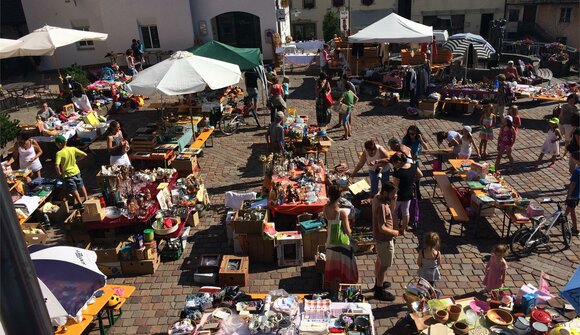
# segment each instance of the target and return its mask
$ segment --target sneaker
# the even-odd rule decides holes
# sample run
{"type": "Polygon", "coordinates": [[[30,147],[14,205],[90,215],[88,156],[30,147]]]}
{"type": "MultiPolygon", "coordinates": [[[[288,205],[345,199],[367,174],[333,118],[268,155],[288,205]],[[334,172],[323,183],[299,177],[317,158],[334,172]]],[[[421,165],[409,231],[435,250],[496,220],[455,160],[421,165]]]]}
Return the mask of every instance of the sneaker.
{"type": "Polygon", "coordinates": [[[386,281],[384,282],[383,283],[382,288],[385,289],[387,289],[391,287],[391,282],[386,281]]]}
{"type": "Polygon", "coordinates": [[[578,237],[579,235],[580,237],[580,231],[577,229],[571,229],[572,236],[578,237]]]}
{"type": "Polygon", "coordinates": [[[395,299],[394,295],[389,292],[384,290],[384,289],[376,287],[375,289],[374,296],[375,299],[383,301],[389,301],[391,302],[395,300],[395,299]]]}

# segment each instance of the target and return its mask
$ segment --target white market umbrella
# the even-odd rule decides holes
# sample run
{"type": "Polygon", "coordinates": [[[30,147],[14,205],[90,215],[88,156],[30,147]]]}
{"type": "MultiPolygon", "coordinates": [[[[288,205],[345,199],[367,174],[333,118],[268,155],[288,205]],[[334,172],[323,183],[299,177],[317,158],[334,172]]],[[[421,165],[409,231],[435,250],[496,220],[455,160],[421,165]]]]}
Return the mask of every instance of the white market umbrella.
{"type": "Polygon", "coordinates": [[[177,51],[169,58],[146,69],[136,74],[128,85],[129,90],[131,93],[149,96],[157,93],[173,96],[200,92],[209,86],[210,89],[217,89],[236,84],[241,80],[241,72],[238,65],[225,62],[209,58],[198,56],[186,51],[177,51]]]}
{"type": "Polygon", "coordinates": [[[52,324],[65,325],[69,316],[75,317],[95,292],[106,284],[106,277],[96,266],[97,256],[94,251],[79,248],[64,246],[47,247],[40,245],[33,245],[28,248],[32,262],[35,268],[38,280],[52,324]]]}
{"type": "Polygon", "coordinates": [[[19,40],[7,39],[0,38],[0,50],[6,49],[10,49],[16,47],[23,42],[19,40]]]}

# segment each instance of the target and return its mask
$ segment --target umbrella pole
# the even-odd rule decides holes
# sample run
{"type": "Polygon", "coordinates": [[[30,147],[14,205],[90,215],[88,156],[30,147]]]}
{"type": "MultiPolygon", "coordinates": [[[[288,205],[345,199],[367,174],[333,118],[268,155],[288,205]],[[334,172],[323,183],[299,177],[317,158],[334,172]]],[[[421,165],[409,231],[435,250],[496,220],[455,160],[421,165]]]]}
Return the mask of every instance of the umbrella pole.
{"type": "Polygon", "coordinates": [[[61,84],[64,82],[63,78],[61,74],[60,67],[57,59],[56,52],[53,55],[53,60],[56,66],[59,79],[61,84]]]}

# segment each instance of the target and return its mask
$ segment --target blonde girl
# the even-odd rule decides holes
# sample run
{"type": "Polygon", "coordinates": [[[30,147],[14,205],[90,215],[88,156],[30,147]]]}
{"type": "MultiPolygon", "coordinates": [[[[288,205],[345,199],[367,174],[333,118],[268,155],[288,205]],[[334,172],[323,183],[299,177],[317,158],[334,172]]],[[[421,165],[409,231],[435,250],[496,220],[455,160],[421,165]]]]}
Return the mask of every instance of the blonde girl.
{"type": "Polygon", "coordinates": [[[483,107],[483,113],[480,120],[480,124],[482,128],[480,134],[480,139],[479,150],[482,157],[487,156],[487,142],[493,140],[494,135],[493,134],[493,128],[495,124],[496,120],[496,116],[493,112],[493,105],[489,104],[483,107]]]}
{"type": "Polygon", "coordinates": [[[417,262],[419,267],[418,274],[421,277],[429,281],[432,286],[441,278],[440,270],[441,260],[440,243],[441,245],[440,236],[435,232],[427,232],[424,238],[424,242],[423,249],[419,251],[417,262]]]}

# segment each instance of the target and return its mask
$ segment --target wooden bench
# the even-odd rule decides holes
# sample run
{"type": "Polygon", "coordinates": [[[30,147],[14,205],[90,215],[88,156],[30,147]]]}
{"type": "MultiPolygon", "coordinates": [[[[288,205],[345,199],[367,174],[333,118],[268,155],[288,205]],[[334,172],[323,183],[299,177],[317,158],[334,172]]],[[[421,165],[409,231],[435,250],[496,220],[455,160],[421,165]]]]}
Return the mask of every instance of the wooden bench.
{"type": "Polygon", "coordinates": [[[207,148],[208,146],[206,142],[207,142],[207,140],[211,138],[211,147],[213,147],[213,139],[212,135],[215,129],[216,128],[207,128],[209,129],[204,129],[197,137],[190,147],[190,149],[200,149],[205,145],[207,148]]]}
{"type": "MultiPolygon", "coordinates": [[[[441,190],[447,206],[452,218],[450,223],[449,228],[448,234],[451,235],[451,228],[454,223],[461,224],[461,236],[463,236],[464,227],[464,223],[469,222],[469,217],[466,212],[460,200],[452,186],[449,179],[445,173],[440,171],[434,171],[433,176],[438,185],[441,190]]],[[[435,194],[435,186],[434,188],[433,197],[435,194]]]]}

